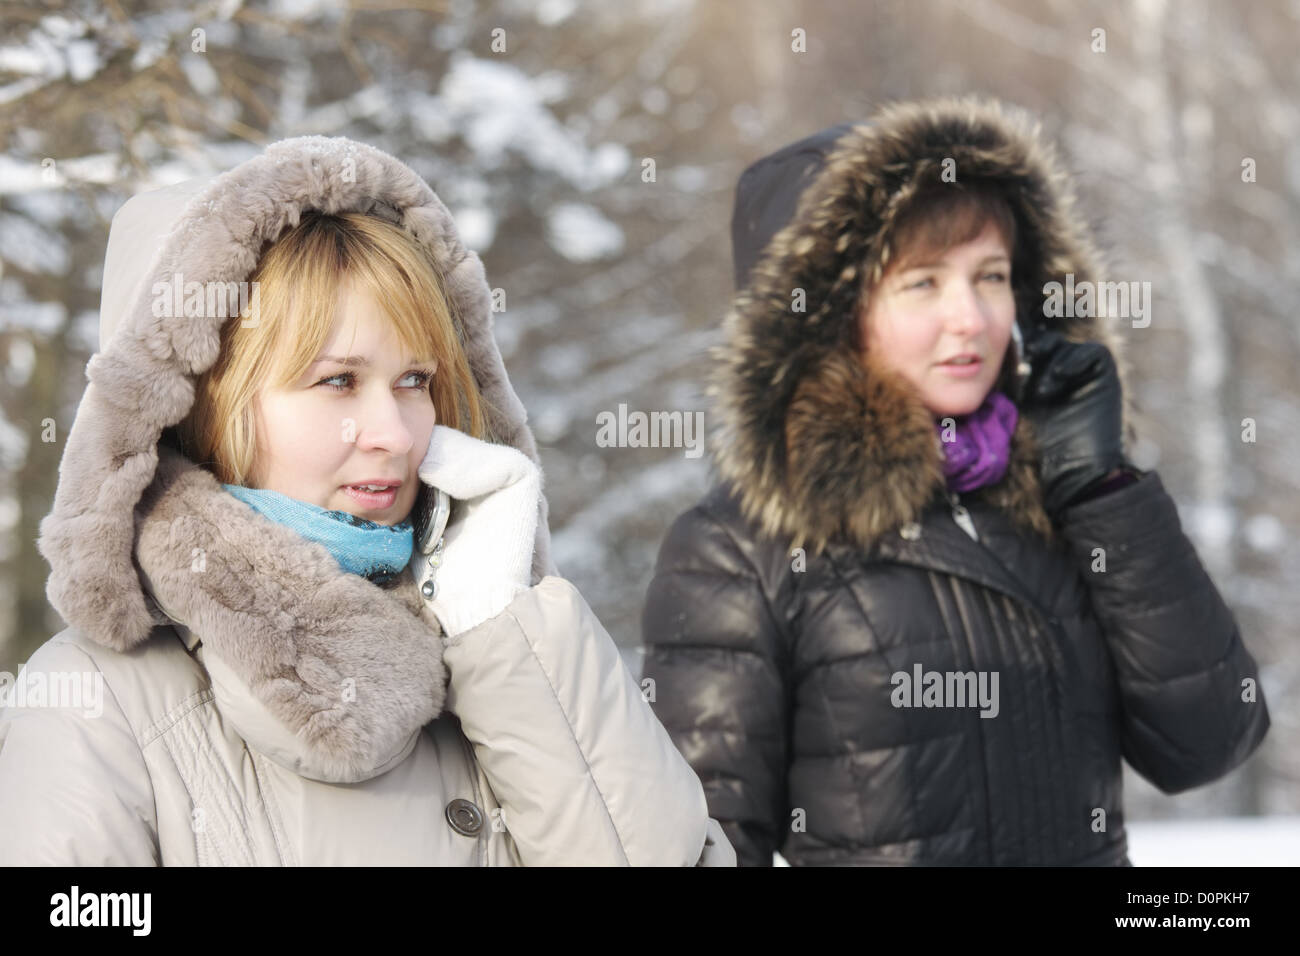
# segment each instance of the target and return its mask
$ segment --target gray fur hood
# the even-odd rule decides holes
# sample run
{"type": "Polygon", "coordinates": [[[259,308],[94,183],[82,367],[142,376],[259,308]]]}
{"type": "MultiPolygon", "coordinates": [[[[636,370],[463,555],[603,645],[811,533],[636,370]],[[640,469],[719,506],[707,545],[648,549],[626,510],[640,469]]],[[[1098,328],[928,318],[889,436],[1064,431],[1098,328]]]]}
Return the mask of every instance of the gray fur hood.
{"type": "MultiPolygon", "coordinates": [[[[201,640],[209,667],[252,690],[251,700],[289,730],[313,776],[352,780],[378,772],[409,747],[413,733],[443,710],[446,680],[438,622],[423,606],[409,568],[390,591],[340,569],[325,549],[268,520],[223,491],[215,477],[159,439],[191,411],[197,378],[216,361],[223,318],[153,316],[152,289],[180,272],[186,282],[242,282],[254,270],[262,249],[309,210],[366,212],[400,225],[429,250],[443,273],[473,373],[487,402],[492,433],[537,461],[536,445],[493,338],[489,290],[479,258],[462,245],[448,210],[416,172],[386,153],[349,139],[312,136],[283,140],[224,174],[137,195],[124,204],[112,221],[104,273],[99,350],[86,366],[88,384],[68,436],[52,511],[41,523],[38,548],[51,567],[46,596],[68,624],[101,646],[128,653],[146,643],[156,626],[174,624],[191,647],[201,640]],[[342,684],[353,681],[348,706],[339,703],[342,684]]],[[[545,498],[541,499],[532,582],[552,573],[545,498]]]]}

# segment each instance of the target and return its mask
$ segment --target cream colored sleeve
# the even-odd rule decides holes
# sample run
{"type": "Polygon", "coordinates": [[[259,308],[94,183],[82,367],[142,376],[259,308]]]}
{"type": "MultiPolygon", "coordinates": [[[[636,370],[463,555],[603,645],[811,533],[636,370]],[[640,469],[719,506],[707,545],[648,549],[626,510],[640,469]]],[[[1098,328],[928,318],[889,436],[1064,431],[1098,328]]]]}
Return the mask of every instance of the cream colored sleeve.
{"type": "Polygon", "coordinates": [[[518,595],[503,612],[447,642],[444,657],[450,673],[447,707],[457,715],[503,808],[506,826],[525,865],[697,865],[705,849],[708,815],[704,791],[694,771],[678,751],[646,701],[613,642],[578,591],[567,580],[551,576],[518,595]]]}

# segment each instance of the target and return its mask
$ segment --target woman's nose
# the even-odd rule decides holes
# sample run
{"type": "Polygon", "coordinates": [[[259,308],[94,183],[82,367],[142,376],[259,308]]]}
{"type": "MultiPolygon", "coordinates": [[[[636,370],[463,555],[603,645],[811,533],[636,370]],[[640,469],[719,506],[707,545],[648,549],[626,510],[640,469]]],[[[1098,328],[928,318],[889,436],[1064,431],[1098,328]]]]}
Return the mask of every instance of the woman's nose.
{"type": "Polygon", "coordinates": [[[362,412],[363,418],[358,423],[356,445],[363,450],[379,450],[386,451],[395,456],[406,455],[410,450],[414,441],[413,434],[403,417],[400,404],[394,395],[389,394],[385,396],[371,397],[366,401],[362,412]]]}
{"type": "Polygon", "coordinates": [[[954,283],[946,300],[946,321],[949,329],[955,333],[967,336],[971,336],[981,331],[988,321],[987,307],[975,284],[963,281],[954,283]]]}

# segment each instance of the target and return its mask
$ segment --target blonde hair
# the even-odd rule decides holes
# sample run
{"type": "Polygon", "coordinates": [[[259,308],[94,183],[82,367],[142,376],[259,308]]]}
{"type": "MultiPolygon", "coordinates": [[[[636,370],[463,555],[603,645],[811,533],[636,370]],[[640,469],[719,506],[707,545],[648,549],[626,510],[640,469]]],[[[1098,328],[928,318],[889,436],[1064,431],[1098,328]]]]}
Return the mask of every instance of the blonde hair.
{"type": "Polygon", "coordinates": [[[175,431],[180,450],[197,463],[210,469],[224,483],[244,485],[254,473],[257,444],[255,401],[263,387],[283,387],[301,377],[327,344],[335,325],[341,295],[350,282],[370,292],[392,324],[402,347],[418,357],[435,359],[437,368],[429,386],[438,421],[478,438],[492,440],[485,401],[474,381],[439,269],[427,252],[403,228],[363,213],[324,214],[313,210],[267,248],[249,280],[256,283],[258,308],[254,322],[231,318],[222,329],[219,355],[213,366],[198,379],[194,406],[175,431]]]}

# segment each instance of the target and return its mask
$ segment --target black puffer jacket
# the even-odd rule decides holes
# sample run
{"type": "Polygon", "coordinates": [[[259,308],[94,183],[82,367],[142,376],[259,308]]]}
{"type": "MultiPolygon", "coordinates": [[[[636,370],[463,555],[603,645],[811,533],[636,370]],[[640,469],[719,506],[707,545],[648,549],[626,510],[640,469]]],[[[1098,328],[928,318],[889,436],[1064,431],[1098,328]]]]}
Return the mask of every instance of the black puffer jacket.
{"type": "MultiPolygon", "coordinates": [[[[995,104],[967,99],[907,104],[883,110],[870,124],[832,129],[765,158],[741,177],[733,227],[739,284],[718,375],[722,427],[714,451],[721,482],[703,501],[677,519],[663,545],[643,616],[646,676],[654,679],[656,712],[705,785],[711,815],[721,821],[743,865],[769,865],[776,849],[792,864],[1128,864],[1121,791],[1121,757],[1166,793],[1212,782],[1242,762],[1263,739],[1270,723],[1254,661],[1242,643],[1235,621],[1183,533],[1175,506],[1156,473],[1072,506],[1054,526],[1043,512],[1033,432],[1022,415],[1002,481],[960,497],[946,492],[932,418],[895,380],[864,375],[847,343],[857,282],[879,258],[882,235],[901,199],[948,156],[962,173],[999,183],[1017,215],[1020,237],[1012,270],[1022,319],[1042,311],[1033,296],[1050,278],[1096,279],[1096,254],[1080,227],[1065,176],[1029,121],[995,104]],[[926,706],[927,672],[985,679],[982,707],[973,681],[967,706],[926,706]],[[807,312],[790,310],[794,288],[806,290],[807,312]],[[908,694],[900,674],[922,685],[908,694]]],[[[1126,374],[1119,334],[1099,318],[1054,320],[1069,339],[1103,341],[1126,374]]]]}

